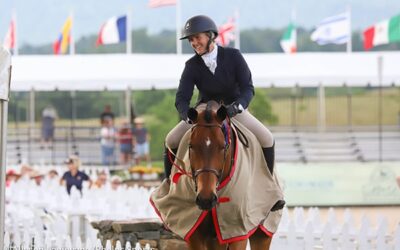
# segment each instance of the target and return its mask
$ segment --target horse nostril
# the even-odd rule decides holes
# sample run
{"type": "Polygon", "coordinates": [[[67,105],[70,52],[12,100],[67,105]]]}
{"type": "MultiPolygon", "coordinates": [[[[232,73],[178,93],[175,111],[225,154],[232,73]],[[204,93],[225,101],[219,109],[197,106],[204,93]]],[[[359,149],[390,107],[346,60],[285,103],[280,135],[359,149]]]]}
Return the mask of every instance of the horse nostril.
{"type": "Polygon", "coordinates": [[[218,199],[217,195],[215,194],[214,193],[210,199],[202,199],[199,194],[196,198],[196,205],[202,210],[210,210],[214,207],[216,206],[218,199]]]}

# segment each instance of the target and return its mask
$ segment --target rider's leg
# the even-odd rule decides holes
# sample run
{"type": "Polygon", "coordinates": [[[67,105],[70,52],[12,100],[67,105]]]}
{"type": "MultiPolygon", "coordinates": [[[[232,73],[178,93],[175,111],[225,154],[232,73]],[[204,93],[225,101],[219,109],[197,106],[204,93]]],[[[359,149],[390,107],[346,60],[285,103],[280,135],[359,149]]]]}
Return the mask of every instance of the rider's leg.
{"type": "MultiPolygon", "coordinates": [[[[256,136],[262,147],[263,152],[265,160],[267,164],[268,169],[272,175],[275,163],[275,143],[272,134],[269,129],[265,127],[265,126],[246,110],[241,113],[235,116],[236,119],[245,126],[256,136]]],[[[278,200],[272,208],[271,211],[282,209],[285,204],[285,200],[278,200]]]]}
{"type": "Polygon", "coordinates": [[[246,110],[241,113],[235,116],[235,119],[241,123],[247,128],[255,135],[259,142],[263,150],[264,155],[269,171],[273,173],[275,155],[274,152],[274,139],[272,134],[268,128],[267,128],[251,114],[246,110]]]}
{"type": "Polygon", "coordinates": [[[176,154],[180,142],[185,133],[191,128],[191,125],[183,121],[180,121],[168,134],[166,137],[164,155],[164,167],[166,178],[170,177],[172,165],[175,158],[173,154],[171,160],[169,159],[168,154],[169,148],[173,152],[171,153],[176,154]]]}

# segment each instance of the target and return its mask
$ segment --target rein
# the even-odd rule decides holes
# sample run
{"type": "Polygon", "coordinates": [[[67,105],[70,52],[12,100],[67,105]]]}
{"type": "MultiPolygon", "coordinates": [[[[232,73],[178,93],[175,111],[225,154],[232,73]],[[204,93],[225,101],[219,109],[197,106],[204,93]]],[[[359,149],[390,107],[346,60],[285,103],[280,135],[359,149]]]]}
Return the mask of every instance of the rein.
{"type": "MultiPolygon", "coordinates": [[[[208,128],[216,127],[220,128],[224,135],[225,141],[224,154],[224,158],[222,163],[223,168],[219,171],[215,169],[211,168],[203,168],[196,170],[191,169],[191,173],[185,170],[185,165],[184,161],[180,159],[174,154],[170,148],[168,148],[168,158],[172,165],[178,169],[179,171],[178,177],[182,175],[185,175],[190,177],[194,180],[195,184],[195,188],[197,191],[197,178],[199,174],[208,172],[215,174],[218,180],[217,184],[217,188],[222,181],[224,169],[225,169],[226,157],[231,144],[232,144],[232,132],[231,123],[229,117],[221,125],[217,124],[194,124],[191,129],[191,131],[198,127],[210,127],[208,128]],[[175,160],[176,160],[181,164],[179,165],[173,160],[172,155],[175,156],[175,160]]],[[[234,155],[232,153],[229,166],[232,167],[234,160],[234,155]]],[[[190,151],[191,145],[189,142],[189,160],[190,158],[190,151]]]]}
{"type": "MultiPolygon", "coordinates": [[[[194,170],[191,167],[192,171],[192,175],[191,175],[195,183],[195,188],[197,192],[197,177],[202,173],[213,173],[217,178],[218,179],[217,184],[217,188],[223,180],[222,181],[224,170],[225,170],[225,166],[228,150],[230,148],[231,142],[231,131],[230,120],[226,121],[228,122],[221,124],[223,125],[215,124],[194,124],[191,129],[192,133],[195,128],[200,127],[207,127],[209,128],[216,127],[220,128],[222,133],[223,133],[225,142],[224,151],[224,158],[222,162],[222,170],[217,170],[213,168],[209,167],[205,167],[200,169],[194,170]],[[226,132],[224,132],[224,128],[225,128],[224,124],[226,124],[226,132]]],[[[191,145],[189,142],[189,160],[190,158],[190,151],[191,145]]],[[[230,166],[231,168],[233,161],[233,156],[231,160],[230,166]]]]}

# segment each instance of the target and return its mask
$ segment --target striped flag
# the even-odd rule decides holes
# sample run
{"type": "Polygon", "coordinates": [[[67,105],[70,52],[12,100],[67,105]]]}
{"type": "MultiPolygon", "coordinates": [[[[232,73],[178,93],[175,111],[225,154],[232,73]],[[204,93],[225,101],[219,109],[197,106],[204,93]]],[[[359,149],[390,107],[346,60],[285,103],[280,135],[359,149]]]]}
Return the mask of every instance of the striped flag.
{"type": "Polygon", "coordinates": [[[125,42],[127,37],[127,16],[125,15],[123,16],[117,17],[113,17],[107,20],[102,26],[100,31],[96,42],[96,46],[102,45],[105,44],[114,44],[118,43],[125,42]]]}
{"type": "Polygon", "coordinates": [[[297,34],[295,26],[291,23],[288,27],[283,36],[280,42],[281,47],[285,53],[295,53],[297,50],[297,34]]]}
{"type": "Polygon", "coordinates": [[[311,40],[314,41],[320,45],[331,44],[331,43],[336,44],[342,44],[346,43],[350,41],[350,19],[347,12],[338,15],[329,17],[322,20],[319,24],[316,29],[311,35],[311,40]]]}
{"type": "Polygon", "coordinates": [[[230,42],[235,40],[236,27],[234,18],[230,18],[226,23],[219,27],[218,28],[218,38],[217,36],[216,41],[219,45],[223,46],[227,46],[230,42]]]}
{"type": "Polygon", "coordinates": [[[67,51],[70,44],[72,24],[72,18],[70,15],[65,22],[63,26],[60,34],[58,38],[53,44],[53,50],[54,54],[65,54],[67,51]]]}
{"type": "Polygon", "coordinates": [[[153,8],[161,7],[165,6],[176,5],[177,0],[149,0],[148,7],[153,8]]]}
{"type": "Polygon", "coordinates": [[[16,47],[16,25],[14,17],[13,17],[10,23],[9,28],[4,39],[4,40],[3,44],[6,49],[10,50],[10,51],[15,49],[16,47]]]}
{"type": "Polygon", "coordinates": [[[364,42],[364,47],[366,51],[378,45],[388,44],[388,43],[400,41],[400,15],[391,18],[378,23],[368,28],[363,32],[364,42]]]}

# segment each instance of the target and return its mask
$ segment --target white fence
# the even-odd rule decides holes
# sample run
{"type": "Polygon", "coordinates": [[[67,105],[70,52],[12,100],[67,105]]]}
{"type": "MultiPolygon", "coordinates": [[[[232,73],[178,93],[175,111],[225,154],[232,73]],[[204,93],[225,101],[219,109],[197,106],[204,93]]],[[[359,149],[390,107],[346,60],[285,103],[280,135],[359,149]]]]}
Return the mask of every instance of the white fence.
{"type": "MultiPolygon", "coordinates": [[[[90,227],[90,221],[107,219],[116,220],[122,220],[138,218],[157,218],[148,201],[151,190],[138,187],[113,190],[108,186],[101,189],[83,189],[83,196],[74,189],[69,197],[66,193],[65,188],[52,181],[44,182],[39,186],[28,180],[20,180],[6,189],[6,216],[5,221],[6,227],[5,248],[17,248],[58,249],[62,248],[97,249],[101,248],[96,237],[96,231],[90,227]]],[[[359,223],[355,223],[354,216],[349,208],[345,211],[343,220],[339,221],[335,211],[332,207],[323,220],[319,208],[309,208],[306,213],[302,207],[292,209],[291,214],[286,207],[283,211],[283,216],[278,231],[274,236],[271,249],[377,249],[400,250],[400,221],[396,221],[397,226],[390,228],[388,219],[380,214],[375,218],[363,216],[359,223]]],[[[102,247],[111,249],[111,245],[102,247]]],[[[124,249],[131,246],[123,246],[124,249]]]]}

